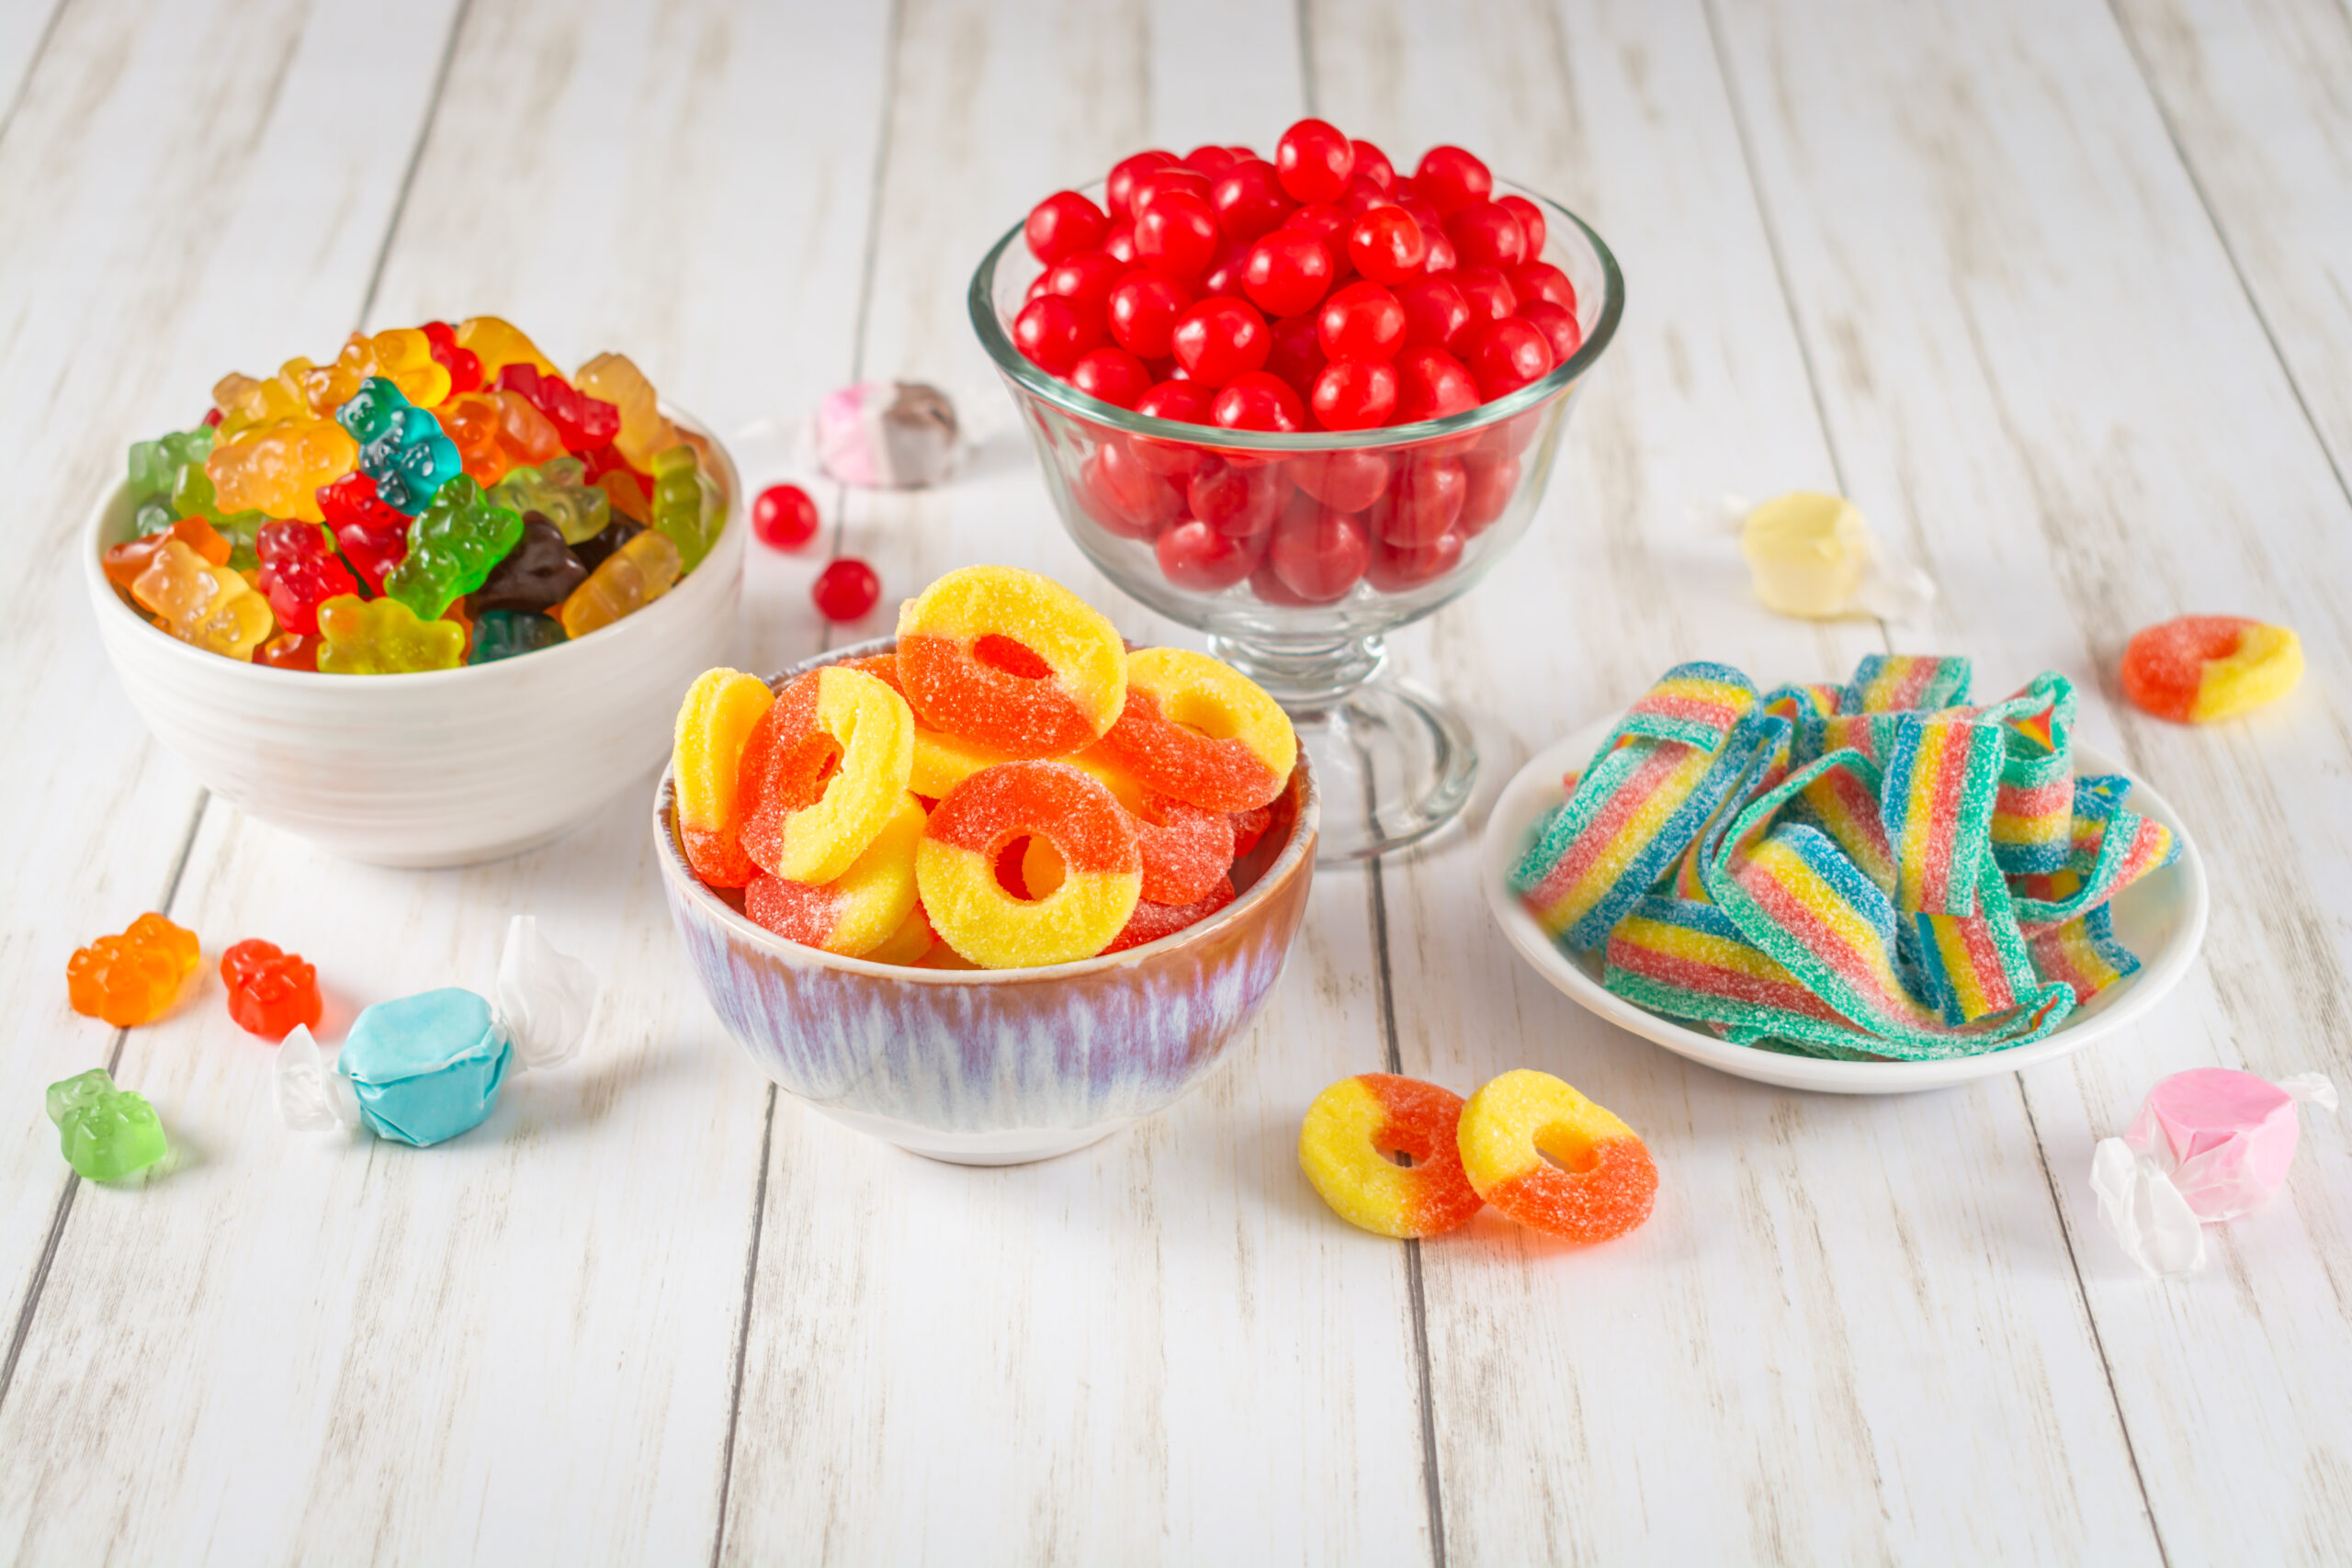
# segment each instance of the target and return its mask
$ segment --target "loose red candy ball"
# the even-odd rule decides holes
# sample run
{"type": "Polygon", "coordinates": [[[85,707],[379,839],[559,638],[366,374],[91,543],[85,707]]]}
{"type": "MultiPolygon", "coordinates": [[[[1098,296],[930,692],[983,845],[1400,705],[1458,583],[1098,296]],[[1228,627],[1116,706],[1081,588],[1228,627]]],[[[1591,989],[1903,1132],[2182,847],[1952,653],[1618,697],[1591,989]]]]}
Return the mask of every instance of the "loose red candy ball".
{"type": "Polygon", "coordinates": [[[1330,202],[1343,192],[1353,171],[1354,151],[1351,141],[1326,121],[1311,118],[1299,120],[1288,129],[1278,142],[1274,162],[1283,187],[1300,202],[1330,202]]]}
{"type": "Polygon", "coordinates": [[[1306,427],[1305,411],[1297,392],[1280,378],[1260,369],[1234,378],[1218,392],[1211,409],[1214,424],[1227,429],[1295,434],[1306,427]]]}
{"type": "Polygon", "coordinates": [[[1392,288],[1419,276],[1427,259],[1428,243],[1418,221],[1403,209],[1391,205],[1373,206],[1355,220],[1347,235],[1348,254],[1355,270],[1366,280],[1392,288]]]}
{"type": "Polygon", "coordinates": [[[1321,301],[1332,285],[1335,268],[1331,254],[1323,242],[1298,230],[1280,230],[1257,241],[1249,251],[1242,268],[1241,282],[1250,299],[1270,316],[1289,316],[1306,311],[1321,301]]]}
{"type": "Polygon", "coordinates": [[[1396,411],[1399,381],[1394,367],[1385,360],[1333,359],[1317,377],[1309,401],[1317,424],[1328,431],[1371,429],[1385,423],[1396,411]]]}
{"type": "Polygon", "coordinates": [[[1357,282],[1337,291],[1324,304],[1317,317],[1319,343],[1327,358],[1389,359],[1404,344],[1405,312],[1393,293],[1375,283],[1357,282]]]}
{"type": "Polygon", "coordinates": [[[799,548],[815,536],[820,524],[815,502],[801,488],[791,484],[778,484],[764,489],[755,500],[752,515],[755,536],[774,549],[791,550],[799,548]]]}
{"type": "Polygon", "coordinates": [[[1306,455],[1290,459],[1285,468],[1297,487],[1337,513],[1360,513],[1385,494],[1393,468],[1389,458],[1379,451],[1353,450],[1306,455]]]}
{"type": "Polygon", "coordinates": [[[1396,178],[1393,164],[1374,143],[1360,139],[1351,141],[1354,155],[1352,170],[1353,175],[1369,179],[1385,191],[1394,189],[1396,178]]]}
{"type": "Polygon", "coordinates": [[[853,557],[840,557],[830,563],[817,577],[811,586],[811,597],[820,613],[831,622],[854,621],[868,613],[878,600],[880,590],[879,579],[868,564],[853,557]]]}
{"type": "Polygon", "coordinates": [[[1489,199],[1471,203],[1448,216],[1444,228],[1453,241],[1461,265],[1489,265],[1503,269],[1516,267],[1527,259],[1524,235],[1515,216],[1508,209],[1489,199]]]}
{"type": "Polygon", "coordinates": [[[1130,273],[1130,265],[1100,250],[1090,250],[1064,259],[1041,275],[1046,291],[1069,299],[1093,321],[1105,319],[1109,297],[1117,283],[1130,273]]]}
{"type": "Polygon", "coordinates": [[[1396,423],[1411,423],[1447,417],[1475,408],[1480,401],[1476,384],[1468,368],[1444,349],[1419,344],[1400,351],[1394,360],[1400,379],[1396,423]]]}
{"type": "Polygon", "coordinates": [[[1327,361],[1320,342],[1317,316],[1311,313],[1281,319],[1271,325],[1272,345],[1264,368],[1286,380],[1304,399],[1311,394],[1314,383],[1327,361]]]}
{"type": "Polygon", "coordinates": [[[1282,226],[1297,206],[1282,187],[1274,167],[1262,160],[1250,159],[1235,163],[1216,178],[1210,198],[1223,233],[1230,240],[1242,243],[1252,242],[1282,226]]]}
{"type": "Polygon", "coordinates": [[[1576,310],[1577,299],[1572,283],[1559,268],[1539,261],[1532,261],[1507,271],[1506,277],[1518,302],[1522,305],[1536,298],[1548,300],[1572,312],[1576,310]]]}
{"type": "Polygon", "coordinates": [[[1244,541],[1228,537],[1195,518],[1180,522],[1160,534],[1155,543],[1155,553],[1164,578],[1175,586],[1195,592],[1211,592],[1233,586],[1248,578],[1256,565],[1262,548],[1262,536],[1244,541]]]}
{"type": "Polygon", "coordinates": [[[1430,545],[1452,530],[1464,505],[1468,486],[1464,465],[1459,460],[1418,455],[1408,459],[1394,479],[1386,494],[1369,508],[1364,515],[1371,530],[1384,542],[1396,547],[1416,547],[1430,545]]]}
{"type": "Polygon", "coordinates": [[[1158,265],[1179,280],[1200,277],[1218,253],[1221,236],[1213,213],[1204,198],[1188,191],[1176,191],[1159,196],[1136,220],[1134,244],[1137,259],[1158,265]]]}
{"type": "Polygon", "coordinates": [[[1106,301],[1109,333],[1123,348],[1146,359],[1165,358],[1170,354],[1170,337],[1177,318],[1193,303],[1191,294],[1181,285],[1160,274],[1148,269],[1131,272],[1113,288],[1106,301]]]}
{"type": "Polygon", "coordinates": [[[1081,470],[1080,498],[1084,510],[1107,531],[1123,537],[1152,540],[1182,513],[1182,495],[1170,480],[1140,462],[1126,443],[1113,437],[1090,457],[1081,470]]]}
{"type": "Polygon", "coordinates": [[[1405,344],[1408,346],[1424,344],[1451,349],[1461,338],[1472,321],[1473,310],[1460,288],[1449,279],[1425,278],[1396,290],[1396,297],[1406,314],[1405,344]]]}
{"type": "Polygon", "coordinates": [[[1442,216],[1450,216],[1456,211],[1490,196],[1494,180],[1485,163],[1462,148],[1441,144],[1425,153],[1412,175],[1413,194],[1430,202],[1442,216]]]}
{"type": "Polygon", "coordinates": [[[1581,330],[1573,312],[1547,299],[1539,299],[1520,304],[1517,318],[1535,327],[1545,335],[1551,346],[1555,365],[1564,363],[1576,353],[1582,341],[1581,330]]]}
{"type": "Polygon", "coordinates": [[[1207,176],[1186,166],[1172,165],[1148,172],[1136,178],[1131,198],[1131,215],[1137,220],[1162,196],[1181,191],[1198,196],[1205,201],[1210,195],[1211,182],[1207,176]]]}
{"type": "Polygon", "coordinates": [[[1263,367],[1272,344],[1263,317],[1248,301],[1229,297],[1212,297],[1197,302],[1180,314],[1171,333],[1171,352],[1189,378],[1211,388],[1220,388],[1239,376],[1263,367]]]}
{"type": "Polygon", "coordinates": [[[1554,367],[1550,340],[1543,332],[1523,320],[1510,318],[1489,323],[1472,338],[1465,359],[1484,400],[1495,400],[1543,378],[1554,367]]]}
{"type": "Polygon", "coordinates": [[[1035,206],[1024,223],[1024,236],[1030,251],[1041,261],[1050,265],[1072,254],[1100,247],[1108,229],[1108,219],[1093,203],[1076,192],[1060,190],[1035,206]]]}
{"type": "Polygon", "coordinates": [[[1015,320],[1013,333],[1015,343],[1024,355],[1052,375],[1066,374],[1080,355],[1099,343],[1100,331],[1093,329],[1078,308],[1057,295],[1045,294],[1026,304],[1015,320]]]}
{"type": "Polygon", "coordinates": [[[1103,345],[1079,357],[1068,375],[1071,384],[1085,393],[1122,408],[1131,408],[1152,384],[1152,378],[1140,358],[1125,348],[1103,345]]]}
{"type": "Polygon", "coordinates": [[[1524,254],[1530,263],[1535,262],[1541,257],[1546,242],[1547,224],[1540,207],[1529,198],[1513,193],[1494,198],[1498,205],[1506,209],[1519,220],[1524,240],[1524,254]]]}
{"type": "Polygon", "coordinates": [[[1452,272],[1451,278],[1472,306],[1475,317],[1487,321],[1500,320],[1513,314],[1518,300],[1503,273],[1492,265],[1464,265],[1452,272]]]}
{"type": "Polygon", "coordinates": [[[1200,468],[1192,475],[1185,500],[1192,516],[1229,537],[1245,538],[1259,535],[1273,525],[1288,499],[1291,488],[1283,468],[1263,464],[1235,464],[1205,456],[1200,468]]]}
{"type": "Polygon", "coordinates": [[[1370,545],[1363,525],[1355,517],[1329,511],[1301,492],[1286,511],[1274,531],[1266,557],[1277,579],[1306,604],[1327,604],[1342,597],[1363,575],[1370,558],[1370,545]]]}
{"type": "Polygon", "coordinates": [[[1114,165],[1105,186],[1110,217],[1132,219],[1133,215],[1132,199],[1136,181],[1145,174],[1175,164],[1178,161],[1172,153],[1162,150],[1148,150],[1133,155],[1114,165]]]}

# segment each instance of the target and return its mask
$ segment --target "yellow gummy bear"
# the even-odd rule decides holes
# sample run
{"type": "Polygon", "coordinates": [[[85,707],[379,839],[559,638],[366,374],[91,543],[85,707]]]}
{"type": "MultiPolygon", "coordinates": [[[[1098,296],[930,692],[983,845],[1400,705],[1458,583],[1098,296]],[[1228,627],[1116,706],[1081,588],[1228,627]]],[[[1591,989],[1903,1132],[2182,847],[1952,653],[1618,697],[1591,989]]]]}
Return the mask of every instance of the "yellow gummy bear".
{"type": "Polygon", "coordinates": [[[490,315],[467,319],[454,330],[457,345],[473,352],[479,360],[485,386],[494,386],[503,367],[515,362],[534,365],[544,376],[556,376],[560,374],[524,333],[503,320],[490,315]]]}
{"type": "Polygon", "coordinates": [[[615,404],[620,412],[621,428],[613,444],[636,470],[651,473],[653,457],[680,443],[675,427],[659,412],[655,389],[639,368],[625,355],[605,352],[582,365],[573,378],[573,387],[586,395],[615,404]]]}
{"type": "Polygon", "coordinates": [[[301,374],[310,368],[307,359],[289,360],[277,376],[264,381],[232,372],[220,380],[213,389],[214,403],[224,414],[216,434],[216,446],[229,445],[261,432],[312,417],[301,383],[301,374]]]}
{"type": "Polygon", "coordinates": [[[161,619],[169,634],[207,651],[250,663],[254,650],[275,630],[275,618],[267,600],[254,591],[239,572],[209,563],[178,538],[167,540],[130,587],[135,601],[161,619]]]}
{"type": "Polygon", "coordinates": [[[468,639],[466,627],[451,620],[420,621],[405,604],[391,597],[362,602],[356,595],[337,595],[322,603],[317,616],[321,638],[316,669],[324,673],[386,674],[458,668],[464,662],[468,639]]]}
{"type": "Polygon", "coordinates": [[[273,518],[323,522],[315,491],[352,472],[358,456],[357,442],[334,421],[303,416],[268,426],[232,443],[215,446],[206,460],[206,472],[215,488],[218,507],[225,514],[258,510],[273,518]]]}
{"type": "Polygon", "coordinates": [[[683,558],[667,535],[650,528],[635,536],[597,567],[554,611],[569,639],[576,639],[638,611],[668,592],[679,578],[683,558]]]}

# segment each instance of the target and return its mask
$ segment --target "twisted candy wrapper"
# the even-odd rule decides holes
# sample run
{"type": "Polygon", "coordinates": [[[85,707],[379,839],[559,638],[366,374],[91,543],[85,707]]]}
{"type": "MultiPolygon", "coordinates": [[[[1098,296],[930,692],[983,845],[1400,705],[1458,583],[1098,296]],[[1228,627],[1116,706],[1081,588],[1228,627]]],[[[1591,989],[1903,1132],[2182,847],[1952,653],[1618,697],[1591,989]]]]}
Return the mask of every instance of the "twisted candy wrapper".
{"type": "Polygon", "coordinates": [[[423,1147],[469,1131],[489,1115],[510,1066],[548,1070],[570,1062],[583,1046],[598,999],[599,981],[588,965],[554,949],[539,932],[534,916],[517,916],[511,922],[500,965],[495,1007],[470,991],[450,987],[372,1007],[362,1013],[334,1064],[327,1066],[309,1028],[298,1025],[280,1046],[273,1090],[281,1119],[294,1130],[321,1132],[362,1125],[377,1134],[423,1147]]]}
{"type": "Polygon", "coordinates": [[[2165,1277],[2196,1271],[2207,1261],[2202,1225],[2236,1217],[2260,1205],[2283,1183],[2299,1139],[2298,1104],[2310,1103],[2334,1113],[2337,1094],[2325,1076],[2311,1072],[2272,1083],[2250,1073],[2210,1067],[2175,1074],[2156,1083],[2123,1136],[2101,1140],[2094,1151],[2091,1178],[2102,1217],[2129,1256],[2152,1276],[2165,1277]]]}

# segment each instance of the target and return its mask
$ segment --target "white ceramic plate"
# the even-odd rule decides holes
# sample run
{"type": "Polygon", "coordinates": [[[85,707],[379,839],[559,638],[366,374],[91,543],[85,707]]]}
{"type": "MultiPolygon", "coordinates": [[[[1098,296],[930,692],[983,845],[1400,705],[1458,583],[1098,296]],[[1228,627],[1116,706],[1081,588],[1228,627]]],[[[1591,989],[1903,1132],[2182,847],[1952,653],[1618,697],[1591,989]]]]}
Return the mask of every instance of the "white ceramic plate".
{"type": "MultiPolygon", "coordinates": [[[[2030,1044],[1969,1056],[1926,1062],[1852,1062],[1811,1058],[1734,1044],[1640,1009],[1601,987],[1598,960],[1580,960],[1555,944],[1507,885],[1508,874],[1530,843],[1536,820],[1563,800],[1562,775],[1589,762],[1617,721],[1612,717],[1586,727],[1536,755],[1506,784],[1489,817],[1480,845],[1479,873],[1492,917],[1526,960],[1555,987],[1599,1016],[1687,1058],[1739,1077],[1796,1089],[1854,1094],[1915,1092],[2016,1071],[2070,1055],[2125,1026],[2155,1006],[2185,975],[2201,942],[2208,916],[2208,885],[2196,846],[2172,805],[2135,776],[2126,807],[2166,825],[2181,846],[2177,862],[2126,889],[2113,903],[2115,935],[2142,960],[2142,967],[2075,1011],[2052,1033],[2030,1044]]],[[[2129,774],[2113,758],[2077,740],[2075,750],[2077,773],[2129,774]]]]}

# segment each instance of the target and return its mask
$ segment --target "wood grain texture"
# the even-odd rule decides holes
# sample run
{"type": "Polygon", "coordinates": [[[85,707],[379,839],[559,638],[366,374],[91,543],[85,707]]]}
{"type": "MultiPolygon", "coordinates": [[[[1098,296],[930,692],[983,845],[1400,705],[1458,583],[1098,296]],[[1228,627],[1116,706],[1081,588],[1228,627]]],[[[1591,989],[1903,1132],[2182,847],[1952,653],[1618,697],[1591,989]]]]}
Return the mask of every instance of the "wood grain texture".
{"type": "MultiPolygon", "coordinates": [[[[1655,1218],[1627,1240],[1590,1251],[1546,1245],[1491,1216],[1424,1247],[1433,1396],[1450,1559],[1599,1562],[2156,1560],[2028,1120],[2007,1082],[1916,1099],[1868,1102],[1780,1092],[1701,1069],[1597,1021],[1544,986],[1494,933],[1466,835],[1384,870],[1404,1070],[1466,1092],[1506,1068],[1552,1070],[1630,1120],[1654,1149],[1666,1182],[1655,1218]]],[[[1318,6],[1313,27],[1318,102],[1337,122],[1377,140],[1404,168],[1434,141],[1462,143],[1588,217],[1622,258],[1629,297],[1621,339],[1592,376],[1536,526],[1502,571],[1400,644],[1406,666],[1471,711],[1487,751],[1486,800],[1531,751],[1629,701],[1670,664],[1698,657],[1734,662],[1762,681],[1842,678],[1882,637],[1869,622],[1811,627],[1757,607],[1735,544],[1702,511],[1723,493],[1838,484],[1700,7],[1634,5],[1516,7],[1464,30],[1444,6],[1318,6]]]]}
{"type": "MultiPolygon", "coordinates": [[[[1179,1109],[1079,1154],[1031,1168],[982,1172],[936,1166],[849,1134],[786,1099],[778,1107],[723,1551],[728,1561],[1190,1562],[1429,1562],[1430,1555],[1407,1280],[1396,1247],[1333,1224],[1295,1168],[1296,1117],[1326,1081],[1381,1065],[1382,1047],[1364,874],[1324,873],[1276,998],[1219,1073],[1179,1109]]],[[[1290,17],[1240,6],[1000,7],[922,2],[903,11],[864,365],[868,376],[915,375],[953,386],[969,416],[1001,432],[955,486],[930,493],[853,498],[842,544],[880,570],[885,607],[841,638],[887,629],[895,601],[946,569],[981,559],[1025,565],[1067,581],[1138,639],[1169,637],[1088,568],[1054,518],[1033,457],[964,315],[964,290],[979,255],[1045,192],[1091,180],[1137,147],[1248,139],[1267,149],[1299,103],[1290,17]]]]}
{"type": "Polygon", "coordinates": [[[2344,792],[2352,765],[2338,697],[2352,672],[2341,594],[2352,573],[2352,513],[2109,14],[2097,6],[1976,6],[1964,17],[1786,6],[1724,6],[1722,28],[1805,333],[1826,367],[1823,392],[1857,498],[1874,517],[1908,534],[1945,585],[1943,611],[1908,644],[1958,647],[2007,675],[2053,665],[2076,681],[2088,738],[2119,750],[2180,807],[2202,848],[2214,897],[2203,963],[2163,1011],[2109,1047],[2022,1077],[2162,1545],[2171,1561],[2322,1562],[2339,1554],[2352,1502],[2342,1436],[2352,1172],[2343,1123],[2312,1116],[2286,1192],[2268,1210],[2208,1234],[2220,1258],[2206,1276],[2159,1287],[2139,1280],[2098,1224],[2086,1177],[2092,1140],[2122,1129],[2148,1085],[2168,1070],[2218,1063],[2278,1075],[2320,1067],[2344,1082],[2348,842],[2344,792]],[[2294,696],[2245,720],[2206,730],[2165,725],[2120,703],[2112,670],[2132,629],[2184,612],[2241,611],[2298,626],[2311,670],[2294,696]]]}
{"type": "Polygon", "coordinates": [[[69,8],[0,141],[0,454],[13,486],[6,522],[16,564],[0,593],[0,732],[12,739],[0,793],[18,828],[0,842],[0,884],[12,891],[0,928],[0,993],[9,1000],[0,1042],[15,1118],[0,1145],[0,1299],[12,1341],[71,1178],[40,1106],[42,1086],[110,1059],[115,1032],[68,1010],[62,970],[74,948],[163,903],[201,800],[197,784],[152,743],[108,668],[91,621],[79,550],[88,513],[121,477],[130,442],[195,423],[226,367],[277,364],[300,344],[334,343],[354,324],[432,84],[442,6],[401,22],[357,5],[175,6],[166,15],[103,0],[69,8]]]}
{"type": "MultiPolygon", "coordinates": [[[[482,1129],[435,1150],[288,1134],[270,1106],[271,1051],[232,1027],[211,978],[167,1025],[133,1034],[124,1076],[150,1087],[186,1160],[142,1193],[86,1192],[64,1237],[0,1428],[0,1512],[21,1558],[578,1562],[707,1561],[715,1534],[743,1286],[765,1130],[766,1086],[725,1037],[684,964],[651,867],[643,789],[554,846],[507,863],[418,875],[347,865],[223,807],[211,812],[189,865],[185,916],[218,947],[254,933],[302,948],[334,998],[331,1041],[361,1004],[454,982],[489,990],[508,915],[528,909],[610,982],[595,1043],[573,1068],[514,1080],[482,1129]]],[[[811,355],[847,355],[803,299],[854,294],[865,188],[840,170],[870,165],[882,86],[882,18],[741,6],[472,7],[384,265],[372,324],[502,310],[568,364],[610,344],[638,356],[661,387],[726,427],[822,384],[811,355]]],[[[339,319],[280,352],[330,345],[356,311],[369,266],[353,271],[339,319]]],[[[391,167],[396,180],[422,126],[413,118],[391,167]]],[[[382,207],[364,258],[372,265],[391,213],[382,207]]],[[[421,48],[428,79],[442,40],[421,48]]]]}
{"type": "Polygon", "coordinates": [[[44,41],[62,10],[64,0],[27,0],[0,10],[0,135],[4,135],[9,118],[21,100],[21,95],[44,41]]]}

